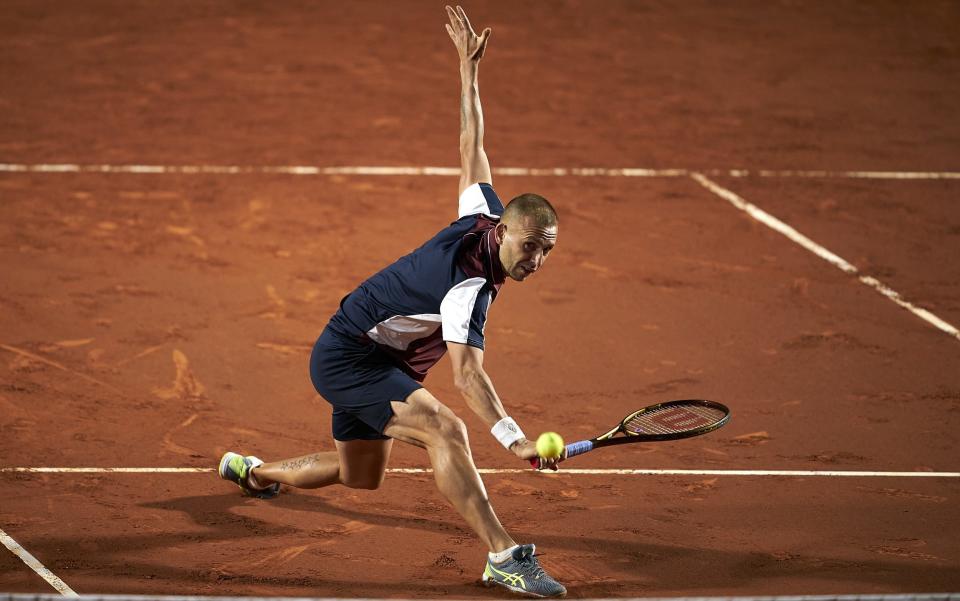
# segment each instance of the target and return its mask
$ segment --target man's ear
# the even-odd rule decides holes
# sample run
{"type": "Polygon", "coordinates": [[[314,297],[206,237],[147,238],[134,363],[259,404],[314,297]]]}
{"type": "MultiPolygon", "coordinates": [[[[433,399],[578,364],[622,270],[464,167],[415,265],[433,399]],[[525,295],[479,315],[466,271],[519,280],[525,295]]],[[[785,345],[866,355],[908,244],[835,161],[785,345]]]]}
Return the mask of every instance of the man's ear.
{"type": "Polygon", "coordinates": [[[496,240],[498,244],[502,244],[504,240],[506,233],[507,229],[507,225],[501,221],[495,227],[495,234],[496,240]]]}

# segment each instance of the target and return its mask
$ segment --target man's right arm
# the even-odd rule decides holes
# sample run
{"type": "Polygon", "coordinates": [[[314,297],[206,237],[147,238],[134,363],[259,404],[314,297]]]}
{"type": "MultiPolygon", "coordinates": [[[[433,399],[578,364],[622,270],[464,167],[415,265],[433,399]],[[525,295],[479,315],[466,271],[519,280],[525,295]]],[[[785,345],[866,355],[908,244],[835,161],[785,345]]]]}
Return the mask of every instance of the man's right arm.
{"type": "MultiPolygon", "coordinates": [[[[490,378],[483,368],[483,350],[469,345],[452,342],[447,342],[454,374],[455,384],[473,412],[482,419],[489,429],[508,416],[490,378]]],[[[517,440],[509,448],[518,458],[529,460],[537,457],[536,446],[534,442],[524,437],[517,440]]],[[[561,459],[540,458],[541,469],[556,470],[561,459]]]]}
{"type": "Polygon", "coordinates": [[[484,52],[491,30],[487,27],[479,37],[475,34],[463,9],[458,6],[456,10],[446,6],[450,23],[446,27],[449,35],[457,47],[460,58],[461,92],[460,123],[460,139],[461,173],[459,190],[460,194],[471,185],[478,182],[492,183],[492,176],[489,162],[483,147],[484,124],[478,86],[478,66],[484,52]]]}

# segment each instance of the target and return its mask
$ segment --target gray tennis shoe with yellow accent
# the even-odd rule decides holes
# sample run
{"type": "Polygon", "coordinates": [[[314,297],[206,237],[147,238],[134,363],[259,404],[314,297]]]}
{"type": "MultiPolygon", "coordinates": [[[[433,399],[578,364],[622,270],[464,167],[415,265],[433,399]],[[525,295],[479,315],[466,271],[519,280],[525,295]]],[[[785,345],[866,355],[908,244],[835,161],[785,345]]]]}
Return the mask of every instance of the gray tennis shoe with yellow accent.
{"type": "Polygon", "coordinates": [[[562,597],[566,595],[566,588],[554,579],[543,570],[535,556],[535,544],[519,545],[513,552],[511,558],[502,563],[495,564],[488,558],[482,578],[483,583],[487,586],[500,585],[514,592],[536,597],[562,597]]]}
{"type": "Polygon", "coordinates": [[[262,465],[263,461],[254,456],[244,456],[231,452],[227,452],[222,457],[219,466],[219,474],[221,478],[235,483],[240,487],[244,495],[264,499],[276,497],[279,492],[280,485],[276,483],[264,489],[258,489],[250,486],[248,480],[249,473],[252,468],[262,465]]]}

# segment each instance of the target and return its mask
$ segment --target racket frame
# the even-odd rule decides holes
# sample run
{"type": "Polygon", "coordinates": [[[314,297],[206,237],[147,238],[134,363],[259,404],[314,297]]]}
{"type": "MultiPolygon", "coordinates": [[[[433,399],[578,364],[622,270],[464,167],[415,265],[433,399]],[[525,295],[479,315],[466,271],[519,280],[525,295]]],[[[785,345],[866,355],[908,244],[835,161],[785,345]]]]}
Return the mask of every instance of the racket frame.
{"type": "Polygon", "coordinates": [[[713,401],[698,399],[683,399],[668,401],[648,406],[632,413],[623,418],[618,425],[606,433],[591,439],[593,448],[639,442],[655,441],[678,440],[698,436],[714,431],[727,423],[730,417],[730,409],[723,404],[713,401]],[[657,434],[646,434],[627,431],[625,424],[636,416],[656,410],[678,405],[689,405],[691,404],[721,411],[725,415],[715,422],[696,428],[680,432],[657,434]],[[614,437],[619,433],[623,433],[624,437],[614,437]]]}
{"type": "MultiPolygon", "coordinates": [[[[728,407],[718,402],[700,399],[682,399],[662,402],[645,407],[626,416],[614,428],[607,432],[589,440],[582,440],[565,445],[565,459],[586,453],[596,448],[630,443],[678,440],[698,436],[714,431],[727,423],[730,417],[730,411],[728,407]],[[629,431],[625,424],[635,417],[644,413],[673,406],[691,404],[720,411],[724,414],[720,419],[700,427],[679,432],[656,434],[643,434],[629,431]],[[624,434],[620,438],[616,434],[624,434]]],[[[533,458],[529,461],[534,468],[541,469],[540,458],[533,458]]]]}

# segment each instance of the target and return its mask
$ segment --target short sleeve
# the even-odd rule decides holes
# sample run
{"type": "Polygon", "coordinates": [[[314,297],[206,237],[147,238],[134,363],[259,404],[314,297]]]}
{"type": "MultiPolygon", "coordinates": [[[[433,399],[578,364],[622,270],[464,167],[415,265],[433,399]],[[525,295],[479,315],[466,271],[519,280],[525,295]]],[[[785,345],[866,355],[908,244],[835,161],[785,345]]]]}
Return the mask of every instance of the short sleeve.
{"type": "Polygon", "coordinates": [[[477,214],[483,214],[495,218],[499,218],[503,213],[504,208],[502,203],[491,185],[487,183],[475,183],[465,189],[459,199],[458,217],[462,217],[477,214]]]}
{"type": "Polygon", "coordinates": [[[463,281],[451,288],[442,301],[440,307],[443,341],[467,344],[483,349],[483,333],[485,321],[491,298],[489,289],[484,278],[475,277],[463,281]]]}

